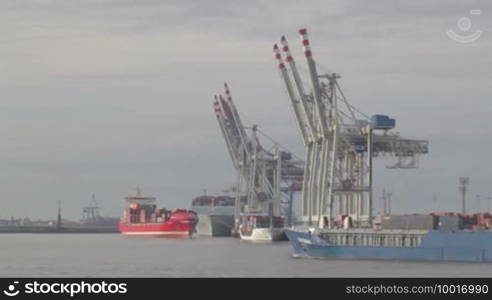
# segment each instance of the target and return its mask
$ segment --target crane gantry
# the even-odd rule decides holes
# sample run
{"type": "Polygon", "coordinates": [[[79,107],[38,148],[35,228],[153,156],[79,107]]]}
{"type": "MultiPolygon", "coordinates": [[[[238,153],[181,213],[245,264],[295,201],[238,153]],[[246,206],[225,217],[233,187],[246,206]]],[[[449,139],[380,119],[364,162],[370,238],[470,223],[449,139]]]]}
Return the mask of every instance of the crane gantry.
{"type": "Polygon", "coordinates": [[[227,84],[223,84],[225,95],[215,95],[214,108],[215,114],[224,139],[237,176],[235,211],[235,217],[236,227],[239,223],[239,217],[241,213],[262,212],[270,212],[275,216],[283,216],[287,218],[287,224],[291,224],[292,212],[292,192],[300,189],[303,176],[303,161],[294,159],[290,152],[282,149],[276,141],[271,148],[265,148],[260,141],[258,134],[262,134],[257,125],[248,127],[243,124],[227,84]],[[248,136],[247,130],[251,130],[248,136]]]}
{"type": "Polygon", "coordinates": [[[372,225],[373,202],[372,197],[373,175],[373,157],[387,154],[397,158],[397,163],[389,168],[417,168],[417,159],[419,155],[428,153],[428,141],[403,138],[391,131],[395,126],[395,120],[383,115],[375,115],[370,118],[348,102],[339,84],[340,75],[333,73],[319,75],[306,29],[300,29],[299,34],[308,69],[309,93],[306,90],[285,36],[280,37],[280,47],[276,43],[273,47],[274,55],[282,79],[285,85],[306,152],[302,190],[302,221],[310,225],[316,223],[322,228],[333,228],[338,217],[349,216],[356,227],[368,227],[372,225]]]}

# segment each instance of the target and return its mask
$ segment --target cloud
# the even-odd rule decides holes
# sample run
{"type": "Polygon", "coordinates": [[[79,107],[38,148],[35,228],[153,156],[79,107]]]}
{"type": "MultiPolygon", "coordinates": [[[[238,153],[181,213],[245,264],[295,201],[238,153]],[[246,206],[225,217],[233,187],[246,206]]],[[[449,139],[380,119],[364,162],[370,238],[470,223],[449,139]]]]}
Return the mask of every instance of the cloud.
{"type": "Polygon", "coordinates": [[[302,148],[286,96],[272,58],[271,47],[284,33],[288,38],[301,71],[306,70],[296,31],[303,26],[309,29],[314,55],[322,70],[333,70],[342,74],[341,84],[350,102],[368,114],[387,113],[397,118],[398,129],[402,135],[431,139],[431,154],[421,162],[421,169],[409,172],[389,173],[378,164],[377,188],[391,187],[396,198],[395,210],[428,209],[428,200],[436,190],[449,200],[457,196],[454,179],[464,175],[472,177],[474,193],[489,193],[482,179],[490,177],[479,158],[486,157],[491,147],[487,122],[491,114],[488,84],[490,80],[491,47],[491,4],[487,1],[462,2],[437,0],[429,2],[387,1],[368,2],[360,1],[205,1],[110,0],[77,1],[4,1],[0,3],[0,85],[2,93],[0,109],[1,162],[6,171],[0,179],[5,199],[4,214],[53,216],[59,199],[63,201],[64,212],[73,218],[78,218],[80,207],[89,201],[92,191],[102,199],[108,213],[120,214],[120,199],[138,185],[170,206],[188,206],[191,198],[205,188],[215,192],[232,183],[233,172],[211,108],[212,96],[220,91],[224,81],[229,82],[242,116],[247,124],[259,124],[261,129],[302,156],[302,148]],[[482,29],[485,33],[477,42],[465,45],[450,40],[445,33],[460,17],[468,15],[470,9],[482,9],[482,15],[472,17],[473,27],[482,29]]]}

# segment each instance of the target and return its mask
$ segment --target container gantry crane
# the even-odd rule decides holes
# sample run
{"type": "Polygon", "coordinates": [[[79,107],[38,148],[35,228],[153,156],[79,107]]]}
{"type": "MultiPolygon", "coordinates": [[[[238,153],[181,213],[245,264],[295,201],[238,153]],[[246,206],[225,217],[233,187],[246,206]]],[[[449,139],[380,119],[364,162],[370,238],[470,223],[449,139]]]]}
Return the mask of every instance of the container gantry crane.
{"type": "Polygon", "coordinates": [[[337,73],[319,74],[312,52],[306,29],[300,29],[299,34],[308,68],[308,80],[310,84],[310,92],[306,90],[285,36],[280,39],[280,48],[276,43],[273,47],[274,56],[282,79],[286,87],[287,92],[306,151],[304,175],[302,186],[302,221],[309,225],[317,223],[320,228],[332,228],[341,217],[349,216],[356,227],[371,227],[373,218],[372,214],[373,208],[372,192],[373,180],[373,157],[388,154],[397,158],[397,163],[388,168],[414,168],[418,166],[417,160],[419,155],[428,153],[428,141],[403,138],[391,131],[395,126],[395,120],[383,115],[375,115],[370,118],[348,102],[339,84],[340,77],[337,73]]]}
{"type": "Polygon", "coordinates": [[[301,183],[303,178],[304,162],[293,158],[292,153],[281,148],[279,144],[270,139],[273,143],[272,147],[265,148],[260,141],[259,135],[268,136],[258,129],[257,125],[248,127],[243,124],[227,84],[223,84],[225,95],[215,95],[214,108],[216,117],[234,167],[237,173],[235,217],[236,227],[239,223],[239,215],[244,212],[267,212],[271,211],[274,216],[285,216],[288,225],[292,224],[292,208],[293,192],[300,191],[301,183]],[[251,130],[249,136],[247,130],[251,130]]]}

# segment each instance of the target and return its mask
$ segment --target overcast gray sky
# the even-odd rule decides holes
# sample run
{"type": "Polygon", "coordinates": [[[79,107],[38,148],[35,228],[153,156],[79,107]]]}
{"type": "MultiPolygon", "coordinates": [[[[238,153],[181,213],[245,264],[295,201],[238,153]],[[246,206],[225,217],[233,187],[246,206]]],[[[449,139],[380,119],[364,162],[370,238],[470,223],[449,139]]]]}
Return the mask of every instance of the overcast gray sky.
{"type": "Polygon", "coordinates": [[[437,195],[437,210],[457,210],[459,206],[457,183],[459,176],[471,176],[470,209],[476,209],[476,195],[481,195],[483,208],[487,197],[492,196],[490,155],[492,148],[490,81],[492,77],[492,5],[490,1],[346,1],[225,1],[90,0],[80,1],[54,0],[6,0],[0,2],[0,136],[3,142],[0,151],[2,207],[0,217],[23,216],[46,218],[55,217],[58,199],[62,201],[65,216],[76,219],[94,192],[106,215],[119,215],[123,207],[122,197],[132,192],[137,185],[168,207],[188,207],[191,199],[206,189],[213,193],[233,183],[235,176],[211,107],[214,94],[220,91],[224,80],[229,83],[244,121],[256,125],[301,157],[303,151],[286,95],[272,57],[272,45],[284,33],[291,41],[291,47],[302,66],[301,50],[298,44],[297,29],[304,27],[309,29],[315,59],[325,68],[342,74],[341,84],[350,102],[368,114],[383,113],[396,118],[398,130],[404,136],[429,139],[431,153],[422,159],[418,170],[390,170],[382,168],[392,160],[377,162],[375,194],[379,198],[383,187],[393,192],[396,212],[433,210],[432,196],[437,195]],[[445,33],[450,28],[460,33],[456,23],[462,16],[472,19],[472,28],[464,35],[480,29],[484,32],[478,40],[465,44],[451,40],[445,33]],[[470,15],[470,9],[481,9],[481,15],[470,15]]]}

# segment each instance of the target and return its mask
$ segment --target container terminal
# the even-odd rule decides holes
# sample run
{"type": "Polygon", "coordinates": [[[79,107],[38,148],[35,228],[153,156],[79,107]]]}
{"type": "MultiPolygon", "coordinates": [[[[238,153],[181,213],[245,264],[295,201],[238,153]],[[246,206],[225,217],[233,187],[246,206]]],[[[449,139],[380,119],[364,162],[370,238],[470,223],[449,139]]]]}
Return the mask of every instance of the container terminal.
{"type": "MultiPolygon", "coordinates": [[[[246,240],[274,241],[289,237],[296,256],[319,257],[380,258],[431,260],[492,261],[491,212],[466,213],[466,194],[469,177],[459,178],[462,195],[462,213],[436,212],[429,214],[392,215],[390,197],[383,195],[383,212],[374,215],[373,176],[373,159],[383,157],[396,159],[386,168],[400,170],[419,168],[419,156],[429,154],[429,140],[404,137],[396,132],[397,119],[382,113],[369,115],[361,111],[348,100],[340,84],[341,76],[336,72],[319,73],[320,66],[314,57],[307,29],[300,29],[298,33],[308,71],[306,77],[302,75],[293,56],[286,36],[282,36],[273,47],[273,60],[286,91],[286,98],[293,112],[300,140],[305,149],[304,157],[300,158],[274,140],[255,124],[244,125],[229,86],[226,82],[222,92],[214,96],[213,109],[228,153],[236,174],[236,182],[232,196],[200,196],[192,200],[191,211],[193,227],[186,230],[186,236],[190,236],[196,229],[200,235],[221,236],[234,235],[246,240]],[[300,210],[294,209],[294,197],[300,195],[300,210]],[[194,210],[199,211],[196,219],[194,210]]],[[[62,219],[60,206],[57,221],[0,220],[0,232],[68,232],[72,233],[107,232],[118,232],[118,222],[121,231],[128,233],[137,232],[136,228],[144,224],[166,221],[165,213],[150,203],[140,203],[137,194],[121,219],[100,217],[97,202],[83,208],[83,219],[79,222],[71,222],[62,219]]]]}
{"type": "MultiPolygon", "coordinates": [[[[296,219],[297,223],[312,225],[317,223],[324,228],[334,227],[336,216],[348,215],[355,227],[371,227],[373,206],[372,202],[372,159],[378,155],[395,157],[398,161],[389,167],[396,169],[417,168],[419,155],[428,153],[428,141],[404,138],[391,131],[396,127],[396,120],[386,115],[378,114],[369,117],[352,106],[345,97],[338,82],[340,76],[336,74],[317,76],[310,50],[306,50],[311,81],[317,93],[307,94],[293,58],[286,37],[281,37],[281,46],[274,45],[274,56],[281,78],[284,83],[302,142],[306,148],[306,155],[304,160],[295,157],[291,151],[283,148],[255,125],[244,126],[228,85],[224,83],[224,94],[219,94],[214,97],[213,108],[232,163],[237,173],[235,221],[235,230],[240,233],[242,228],[253,228],[257,227],[255,214],[282,218],[283,226],[289,227],[293,225],[293,203],[294,193],[301,192],[302,200],[300,216],[296,219]],[[265,146],[260,138],[272,142],[272,147],[265,146]],[[343,126],[335,126],[333,121],[339,121],[343,126]],[[286,56],[283,62],[281,51],[286,56]]],[[[305,47],[309,47],[307,35],[304,36],[305,47]]],[[[257,222],[264,228],[267,222],[257,222]]]]}
{"type": "MultiPolygon", "coordinates": [[[[491,213],[466,214],[464,201],[461,214],[447,213],[392,215],[386,211],[374,216],[373,177],[373,158],[392,157],[397,161],[386,168],[403,170],[418,168],[419,156],[429,154],[429,140],[405,138],[394,131],[396,127],[396,119],[381,113],[369,116],[350,103],[343,91],[340,82],[341,76],[336,73],[318,73],[318,66],[312,51],[307,29],[301,29],[298,33],[308,69],[308,76],[303,78],[291,53],[286,36],[282,36],[277,44],[273,45],[273,56],[286,92],[305,151],[305,160],[293,159],[292,153],[283,149],[276,143],[270,149],[263,146],[258,136],[258,125],[248,127],[243,125],[227,84],[223,85],[225,94],[215,95],[214,111],[230,157],[237,174],[237,190],[235,206],[235,230],[244,239],[244,230],[269,230],[270,236],[257,238],[273,240],[276,227],[285,227],[295,256],[345,258],[473,261],[492,261],[491,213]],[[294,225],[292,211],[293,191],[301,191],[301,209],[294,225]],[[269,222],[257,221],[263,216],[269,216],[269,222]],[[275,219],[288,220],[285,225],[275,219]]],[[[463,184],[462,191],[466,190],[466,181],[459,179],[463,184]]]]}

